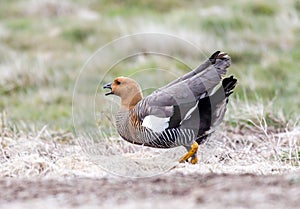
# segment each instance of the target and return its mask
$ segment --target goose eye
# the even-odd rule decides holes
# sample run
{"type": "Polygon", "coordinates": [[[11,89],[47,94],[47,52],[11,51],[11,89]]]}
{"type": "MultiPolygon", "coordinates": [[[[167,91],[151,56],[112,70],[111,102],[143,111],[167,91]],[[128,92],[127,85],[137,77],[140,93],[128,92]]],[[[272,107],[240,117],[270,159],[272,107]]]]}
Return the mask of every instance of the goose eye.
{"type": "Polygon", "coordinates": [[[122,83],[120,81],[116,81],[116,84],[119,85],[122,83]]]}

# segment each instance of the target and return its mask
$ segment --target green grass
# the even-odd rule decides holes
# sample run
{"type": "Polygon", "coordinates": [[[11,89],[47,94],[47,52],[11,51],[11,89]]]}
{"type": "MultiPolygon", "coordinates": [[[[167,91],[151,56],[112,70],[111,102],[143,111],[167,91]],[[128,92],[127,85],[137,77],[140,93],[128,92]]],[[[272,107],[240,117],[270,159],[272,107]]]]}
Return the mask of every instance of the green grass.
{"type": "Polygon", "coordinates": [[[274,3],[270,2],[267,2],[255,1],[247,5],[247,9],[245,10],[254,15],[269,16],[274,16],[279,9],[274,3]]]}
{"type": "Polygon", "coordinates": [[[98,11],[106,13],[109,16],[128,16],[143,15],[146,13],[154,15],[157,13],[161,13],[168,12],[174,9],[178,8],[183,7],[185,3],[179,0],[162,0],[158,3],[157,1],[153,0],[119,0],[105,0],[100,3],[93,5],[98,11]]]}
{"type": "MultiPolygon", "coordinates": [[[[35,124],[48,124],[54,129],[64,129],[71,130],[72,93],[76,78],[79,70],[90,55],[101,46],[121,36],[141,32],[159,32],[177,35],[195,44],[207,55],[217,50],[222,50],[228,52],[232,58],[231,74],[235,74],[240,81],[235,96],[243,101],[256,103],[258,98],[265,105],[272,101],[277,109],[282,110],[287,117],[295,117],[300,110],[298,94],[300,95],[299,61],[300,57],[300,26],[289,17],[299,19],[300,1],[288,1],[284,4],[267,0],[250,2],[231,0],[222,5],[217,1],[192,1],[188,3],[181,1],[162,0],[159,4],[155,1],[84,1],[80,0],[69,2],[61,16],[59,12],[62,4],[58,3],[46,6],[14,0],[0,2],[0,35],[1,39],[0,48],[1,53],[0,58],[0,108],[7,111],[10,118],[15,121],[24,121],[35,124]],[[79,16],[82,9],[93,13],[93,18],[79,16]]],[[[148,56],[141,62],[137,59],[133,59],[120,63],[107,78],[111,79],[116,76],[133,74],[140,70],[148,68],[156,68],[169,69],[177,75],[181,75],[189,70],[187,66],[179,62],[173,62],[148,56]]],[[[149,73],[147,79],[137,75],[137,79],[142,81],[143,88],[152,87],[144,93],[149,94],[154,86],[165,85],[172,77],[149,73]]],[[[176,55],[189,59],[188,65],[195,66],[204,60],[191,53],[179,50],[176,55]]],[[[272,126],[276,126],[274,121],[268,120],[272,126]]],[[[115,49],[126,51],[126,48],[115,49]]]]}
{"type": "Polygon", "coordinates": [[[241,32],[240,31],[245,29],[245,28],[249,27],[249,23],[248,23],[244,20],[243,20],[239,17],[226,18],[224,17],[217,17],[211,16],[213,17],[208,17],[203,20],[201,25],[202,25],[203,30],[210,32],[218,36],[219,37],[221,37],[228,32],[233,30],[237,32],[241,32]]]}

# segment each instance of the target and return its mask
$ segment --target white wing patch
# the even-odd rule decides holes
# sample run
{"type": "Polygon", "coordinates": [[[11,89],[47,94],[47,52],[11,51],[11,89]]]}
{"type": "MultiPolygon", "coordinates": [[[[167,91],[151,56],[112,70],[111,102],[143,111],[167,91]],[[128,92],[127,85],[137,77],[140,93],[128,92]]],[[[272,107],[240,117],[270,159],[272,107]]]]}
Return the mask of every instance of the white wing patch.
{"type": "Polygon", "coordinates": [[[161,132],[168,128],[169,124],[170,117],[166,118],[163,118],[157,117],[153,115],[148,115],[150,116],[146,116],[143,121],[142,126],[146,127],[154,131],[155,132],[161,132]]]}
{"type": "Polygon", "coordinates": [[[181,125],[183,121],[187,120],[192,116],[190,115],[194,112],[198,105],[199,101],[197,101],[194,107],[191,108],[186,114],[184,118],[180,123],[181,125]]]}

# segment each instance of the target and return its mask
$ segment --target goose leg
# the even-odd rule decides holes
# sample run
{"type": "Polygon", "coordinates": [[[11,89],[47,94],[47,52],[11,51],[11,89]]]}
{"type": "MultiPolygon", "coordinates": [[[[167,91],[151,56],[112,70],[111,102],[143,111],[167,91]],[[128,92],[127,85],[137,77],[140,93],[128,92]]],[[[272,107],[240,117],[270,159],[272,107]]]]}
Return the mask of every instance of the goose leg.
{"type": "Polygon", "coordinates": [[[198,147],[198,143],[196,142],[194,142],[191,146],[188,152],[189,153],[187,153],[179,159],[179,162],[182,163],[186,161],[191,157],[192,157],[190,162],[193,164],[196,164],[198,162],[197,153],[198,147]]]}

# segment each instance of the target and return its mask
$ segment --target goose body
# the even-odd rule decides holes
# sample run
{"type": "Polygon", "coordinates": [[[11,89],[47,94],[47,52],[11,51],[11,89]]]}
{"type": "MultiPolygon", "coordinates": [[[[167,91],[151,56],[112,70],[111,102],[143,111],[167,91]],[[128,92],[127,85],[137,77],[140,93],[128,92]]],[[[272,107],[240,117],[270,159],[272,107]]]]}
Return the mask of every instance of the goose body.
{"type": "Polygon", "coordinates": [[[177,79],[165,86],[158,89],[148,96],[143,98],[140,86],[137,82],[130,78],[124,77],[118,77],[111,83],[105,85],[104,87],[112,90],[105,95],[113,94],[121,97],[121,105],[119,110],[116,114],[116,127],[118,132],[123,139],[132,143],[158,148],[170,148],[180,146],[184,146],[189,152],[178,161],[183,162],[191,158],[190,162],[195,164],[198,160],[197,155],[198,144],[203,143],[205,140],[223,120],[229,97],[236,85],[237,80],[232,76],[222,79],[231,63],[230,57],[225,53],[221,53],[217,50],[209,59],[192,71],[177,79]],[[215,91],[216,86],[221,83],[220,87],[215,91]]]}

